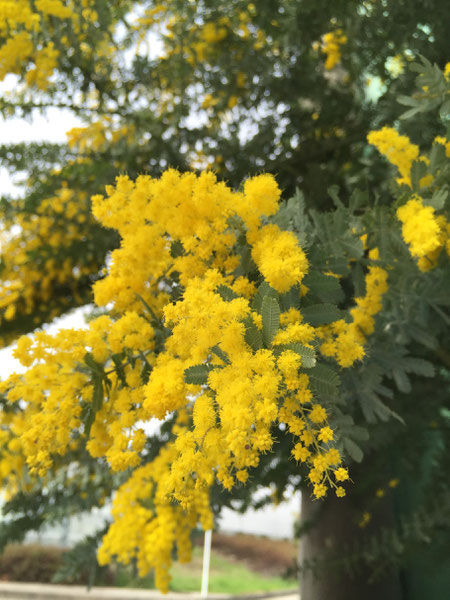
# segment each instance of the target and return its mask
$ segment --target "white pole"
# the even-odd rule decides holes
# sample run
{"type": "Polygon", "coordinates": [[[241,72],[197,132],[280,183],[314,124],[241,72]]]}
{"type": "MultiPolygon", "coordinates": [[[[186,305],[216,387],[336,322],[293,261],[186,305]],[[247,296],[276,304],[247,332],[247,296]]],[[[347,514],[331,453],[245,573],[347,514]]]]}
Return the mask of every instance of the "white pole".
{"type": "Polygon", "coordinates": [[[203,564],[202,574],[201,597],[206,599],[208,595],[208,582],[209,576],[210,558],[211,546],[212,530],[205,531],[204,541],[203,564]]]}

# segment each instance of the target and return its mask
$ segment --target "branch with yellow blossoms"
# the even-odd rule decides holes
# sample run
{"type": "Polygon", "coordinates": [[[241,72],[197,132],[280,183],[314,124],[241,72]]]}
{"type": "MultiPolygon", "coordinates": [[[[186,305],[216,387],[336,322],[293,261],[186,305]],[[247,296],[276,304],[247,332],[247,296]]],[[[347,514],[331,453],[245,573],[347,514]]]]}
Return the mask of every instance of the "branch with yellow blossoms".
{"type": "Polygon", "coordinates": [[[33,3],[29,0],[5,0],[2,4],[0,14],[0,81],[10,74],[20,75],[26,87],[43,92],[51,92],[54,85],[54,75],[57,69],[62,72],[77,65],[83,71],[87,68],[95,51],[99,78],[112,71],[112,65],[107,62],[114,54],[114,48],[111,44],[111,35],[123,15],[131,7],[131,2],[118,2],[113,6],[105,2],[95,2],[91,0],[84,0],[66,3],[61,0],[37,0],[33,3]],[[67,54],[67,47],[71,47],[71,53],[67,54]]]}
{"type": "Polygon", "coordinates": [[[380,152],[385,155],[392,165],[396,167],[401,175],[396,181],[403,191],[396,213],[397,217],[402,224],[402,236],[421,271],[427,271],[435,267],[442,253],[450,254],[450,224],[446,217],[446,202],[448,195],[448,186],[450,147],[450,141],[443,136],[436,136],[429,156],[419,154],[419,147],[412,143],[407,136],[401,135],[393,128],[384,127],[382,130],[370,132],[368,142],[375,145],[380,152]],[[407,201],[403,201],[406,195],[407,201]]]}
{"type": "MultiPolygon", "coordinates": [[[[15,354],[27,371],[9,377],[0,388],[12,410],[1,412],[1,471],[11,495],[27,488],[29,478],[47,477],[59,459],[85,447],[93,459],[104,460],[112,471],[132,474],[118,490],[113,503],[114,520],[99,551],[100,562],[137,560],[140,575],[154,567],[158,588],[167,592],[172,551],[175,547],[181,560],[190,559],[190,532],[199,522],[205,530],[213,525],[209,494],[216,481],[226,490],[247,484],[266,453],[277,453],[274,431],[283,431],[290,441],[290,459],[306,484],[304,491],[319,499],[331,493],[344,497],[350,459],[361,460],[362,450],[355,441],[367,435],[355,421],[373,423],[396,416],[394,394],[385,381],[392,378],[400,392],[408,391],[408,371],[431,377],[434,368],[427,361],[409,355],[414,342],[431,347],[442,334],[441,321],[428,325],[428,307],[443,307],[448,246],[448,228],[445,213],[449,170],[446,139],[436,139],[429,155],[422,155],[394,130],[385,129],[368,137],[401,172],[394,207],[375,204],[357,190],[345,206],[337,189],[329,189],[336,210],[322,213],[306,207],[301,192],[284,202],[274,176],[267,174],[247,179],[237,191],[219,181],[212,172],[182,173],[169,168],[159,179],[143,174],[134,181],[123,174],[103,194],[92,197],[92,214],[102,226],[121,238],[111,255],[104,276],[93,285],[95,304],[107,313],[91,321],[84,330],[62,330],[54,336],[42,331],[19,339],[15,354]],[[170,438],[155,458],[148,462],[146,422],[174,418],[170,438]]],[[[105,129],[100,126],[71,132],[72,144],[103,144],[105,129]]],[[[71,194],[62,194],[52,202],[70,202],[71,194]]],[[[50,235],[53,221],[38,221],[50,235]]],[[[33,231],[34,224],[23,223],[24,232],[33,231]]],[[[20,255],[23,244],[12,245],[20,255]]]]}
{"type": "MultiPolygon", "coordinates": [[[[362,233],[354,228],[345,234],[350,250],[344,265],[333,265],[332,256],[312,264],[300,242],[302,234],[276,224],[287,220],[296,200],[279,209],[280,191],[272,175],[262,175],[246,180],[241,191],[234,191],[207,172],[198,175],[170,170],[157,179],[142,175],[134,182],[123,176],[101,196],[93,197],[93,213],[104,227],[116,229],[121,238],[120,247],[113,251],[106,275],[93,286],[96,305],[110,307],[109,313],[90,322],[86,330],[63,330],[54,336],[43,332],[20,339],[14,354],[28,370],[22,375],[13,375],[0,386],[9,403],[26,402],[26,409],[8,416],[5,446],[10,456],[24,457],[30,474],[45,477],[55,458],[84,443],[93,457],[105,458],[113,471],[136,470],[117,494],[113,510],[116,519],[105,538],[99,557],[104,562],[115,556],[126,564],[136,555],[141,575],[155,567],[158,587],[167,592],[171,549],[178,539],[180,558],[190,556],[189,530],[200,520],[205,528],[211,527],[212,517],[208,502],[209,490],[216,478],[226,490],[245,483],[263,454],[273,450],[272,427],[282,427],[292,438],[292,459],[300,463],[317,499],[331,490],[343,497],[349,474],[343,463],[342,444],[331,424],[339,393],[339,372],[364,360],[366,339],[372,334],[387,291],[388,270],[380,266],[379,253],[374,248],[366,260],[365,294],[347,299],[340,282],[350,263],[363,253],[362,233]],[[172,439],[154,461],[140,467],[147,435],[140,424],[154,418],[162,420],[175,412],[178,416],[172,439]]],[[[9,484],[19,489],[21,468],[17,468],[9,484]]]]}

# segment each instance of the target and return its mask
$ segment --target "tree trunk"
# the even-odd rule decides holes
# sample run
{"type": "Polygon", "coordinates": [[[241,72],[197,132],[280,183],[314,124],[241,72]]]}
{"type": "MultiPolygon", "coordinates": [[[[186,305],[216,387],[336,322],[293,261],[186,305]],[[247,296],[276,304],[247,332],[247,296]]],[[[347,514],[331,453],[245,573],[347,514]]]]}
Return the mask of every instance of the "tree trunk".
{"type": "MultiPolygon", "coordinates": [[[[358,514],[348,497],[342,498],[330,497],[323,501],[312,499],[306,490],[302,495],[302,503],[301,520],[303,533],[300,538],[299,564],[301,568],[300,573],[300,596],[302,600],[404,600],[398,571],[386,571],[375,581],[371,581],[370,572],[364,567],[360,568],[353,577],[340,566],[318,562],[316,569],[307,568],[308,564],[327,555],[339,560],[352,548],[365,532],[357,525],[358,514]]],[[[378,532],[381,526],[393,527],[393,513],[391,504],[387,500],[382,503],[382,509],[372,516],[369,535],[378,532]]]]}

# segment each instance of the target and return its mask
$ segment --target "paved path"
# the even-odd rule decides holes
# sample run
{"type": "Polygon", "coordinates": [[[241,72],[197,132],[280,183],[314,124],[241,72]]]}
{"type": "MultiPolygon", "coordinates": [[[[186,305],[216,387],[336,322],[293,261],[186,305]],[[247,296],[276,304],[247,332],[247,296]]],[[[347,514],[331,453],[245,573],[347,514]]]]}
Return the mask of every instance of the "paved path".
{"type": "MultiPolygon", "coordinates": [[[[95,587],[89,591],[83,586],[68,586],[48,584],[0,582],[0,600],[129,600],[200,600],[200,594],[196,593],[185,594],[172,592],[166,595],[154,590],[149,590],[122,588],[95,587]]],[[[291,592],[277,592],[271,593],[252,594],[243,596],[233,596],[225,594],[211,594],[207,597],[211,600],[256,600],[266,598],[272,600],[299,600],[298,594],[291,592]]]]}

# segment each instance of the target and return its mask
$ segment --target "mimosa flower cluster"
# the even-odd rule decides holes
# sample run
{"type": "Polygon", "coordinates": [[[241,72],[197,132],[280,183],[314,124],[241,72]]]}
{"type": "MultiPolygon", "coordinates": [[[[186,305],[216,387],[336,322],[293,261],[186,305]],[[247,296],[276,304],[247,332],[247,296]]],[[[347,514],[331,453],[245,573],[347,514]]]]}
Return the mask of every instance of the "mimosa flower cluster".
{"type": "Polygon", "coordinates": [[[87,192],[76,192],[68,187],[67,182],[63,181],[61,188],[52,196],[43,201],[37,209],[28,211],[25,206],[25,201],[17,201],[16,210],[24,209],[17,217],[15,212],[2,211],[2,224],[0,230],[0,248],[2,264],[2,280],[0,286],[0,321],[4,333],[0,339],[0,345],[7,345],[11,340],[8,334],[8,322],[18,317],[26,319],[33,315],[37,320],[36,325],[40,324],[39,317],[40,313],[45,314],[50,310],[50,319],[60,315],[60,310],[52,307],[54,301],[53,296],[55,288],[66,289],[81,303],[82,299],[81,292],[88,284],[90,274],[101,267],[100,259],[96,254],[87,252],[81,257],[75,256],[70,250],[85,239],[87,228],[96,225],[89,210],[90,202],[87,192]],[[29,260],[33,255],[39,255],[39,260],[29,260]]]}
{"type": "Polygon", "coordinates": [[[413,196],[407,203],[397,209],[397,214],[398,218],[402,223],[402,232],[405,242],[409,245],[410,251],[412,256],[418,259],[418,265],[420,269],[425,271],[435,266],[440,253],[446,245],[449,252],[450,227],[444,215],[437,216],[434,208],[430,206],[424,206],[422,199],[418,196],[413,196]]]}
{"type": "Polygon", "coordinates": [[[356,360],[362,360],[365,354],[364,345],[368,336],[373,333],[375,326],[374,316],[382,310],[382,298],[388,289],[387,282],[388,274],[386,270],[378,266],[371,265],[365,278],[366,288],[366,296],[354,298],[357,306],[349,310],[353,321],[347,323],[343,320],[337,321],[328,326],[321,326],[319,334],[323,341],[320,347],[320,351],[324,356],[333,357],[341,367],[350,367],[356,360]]]}
{"type": "MultiPolygon", "coordinates": [[[[95,27],[99,47],[103,40],[108,40],[108,32],[99,35],[99,24],[98,2],[91,0],[82,0],[78,2],[64,2],[60,0],[3,0],[0,4],[0,37],[6,41],[0,46],[0,82],[9,74],[24,74],[25,83],[44,91],[50,86],[53,73],[58,68],[61,55],[61,46],[69,46],[69,38],[73,44],[74,38],[80,44],[79,49],[86,55],[93,52],[84,42],[95,27]],[[58,49],[54,42],[45,42],[45,35],[56,32],[59,39],[58,49]]],[[[105,13],[105,5],[100,12],[105,13]]]]}
{"type": "MultiPolygon", "coordinates": [[[[0,285],[0,324],[2,328],[0,347],[11,343],[18,324],[29,319],[34,318],[31,328],[59,316],[72,303],[78,305],[88,302],[92,279],[103,266],[105,251],[93,243],[100,227],[92,214],[90,194],[84,189],[80,189],[80,183],[74,175],[80,164],[92,164],[92,155],[99,152],[107,152],[111,145],[136,142],[137,138],[133,125],[116,125],[111,117],[106,116],[85,127],[73,128],[66,133],[68,146],[75,156],[67,161],[64,171],[56,168],[53,172],[55,191],[36,206],[26,198],[33,193],[36,177],[28,178],[25,198],[3,205],[0,209],[0,256],[2,267],[2,275],[0,285]],[[67,307],[61,307],[61,301],[67,303],[67,307]]],[[[118,169],[126,166],[123,161],[115,160],[114,167],[118,169]]]]}
{"type": "Polygon", "coordinates": [[[136,136],[135,126],[131,125],[122,125],[117,127],[110,116],[104,116],[102,120],[96,121],[85,127],[76,127],[66,132],[67,142],[71,150],[77,150],[81,153],[101,151],[104,150],[111,144],[117,143],[119,140],[124,139],[131,143],[136,136]]]}
{"type": "Polygon", "coordinates": [[[293,437],[292,457],[303,464],[316,497],[323,497],[331,487],[339,497],[346,493],[341,484],[349,477],[338,448],[336,436],[328,421],[334,409],[318,397],[310,381],[317,363],[330,360],[345,368],[364,358],[364,340],[372,332],[386,286],[386,272],[373,264],[366,275],[366,293],[350,311],[353,322],[339,320],[327,326],[313,327],[302,315],[302,304],[309,292],[302,282],[312,267],[295,234],[269,221],[279,210],[280,191],[272,175],[262,175],[246,180],[240,192],[230,189],[209,171],[198,175],[168,170],[158,180],[142,175],[134,182],[124,175],[102,195],[93,197],[93,213],[103,226],[119,231],[121,246],[112,252],[107,271],[94,287],[96,305],[110,308],[109,313],[94,319],[85,330],[63,330],[54,336],[42,332],[20,338],[14,355],[29,369],[22,375],[13,375],[0,387],[13,407],[20,400],[25,409],[2,415],[9,432],[2,440],[11,487],[19,490],[25,460],[30,472],[44,477],[54,458],[85,442],[92,457],[105,457],[112,470],[136,469],[130,480],[119,490],[114,507],[115,522],[105,540],[100,556],[103,562],[114,556],[126,562],[136,555],[141,573],[155,566],[159,587],[167,591],[170,555],[177,538],[184,540],[183,556],[188,554],[188,531],[199,520],[209,528],[208,490],[216,479],[227,489],[244,484],[263,454],[273,449],[273,427],[285,427],[293,437]],[[146,434],[141,424],[153,418],[162,420],[175,413],[179,417],[166,448],[152,464],[139,466],[146,455],[146,434]],[[292,306],[279,304],[286,294],[292,299],[292,306]],[[325,358],[316,357],[317,346],[325,358]],[[150,507],[141,506],[146,497],[150,507]]]}
{"type": "MultiPolygon", "coordinates": [[[[450,224],[443,213],[439,215],[432,202],[432,194],[440,190],[435,185],[435,178],[439,173],[429,173],[420,178],[419,183],[421,194],[411,192],[410,197],[403,205],[399,206],[396,212],[398,218],[402,225],[402,236],[421,271],[427,271],[435,267],[443,248],[450,256],[450,224]],[[430,202],[424,197],[428,190],[431,195],[430,202]],[[422,188],[424,195],[422,198],[422,188]]],[[[399,170],[401,177],[397,179],[397,183],[412,188],[411,171],[414,161],[420,161],[428,167],[430,163],[429,157],[419,155],[419,147],[411,142],[407,136],[401,135],[394,129],[389,127],[385,127],[380,130],[370,132],[367,139],[372,144],[399,170]]],[[[446,159],[450,158],[450,143],[444,137],[440,136],[434,139],[434,145],[442,148],[442,153],[446,159]]]]}
{"type": "MultiPolygon", "coordinates": [[[[213,522],[209,501],[209,488],[193,488],[191,492],[192,500],[188,509],[182,508],[179,504],[167,502],[167,494],[170,484],[167,480],[170,475],[170,465],[177,457],[178,451],[175,445],[171,444],[164,448],[155,460],[136,469],[126,484],[119,489],[114,499],[112,513],[114,521],[104,539],[98,557],[100,564],[106,564],[115,557],[124,564],[128,564],[136,558],[139,575],[144,576],[154,567],[155,573],[155,583],[158,589],[165,593],[169,590],[170,577],[169,570],[175,549],[179,562],[190,562],[192,554],[190,532],[199,522],[205,531],[212,528],[213,522]]],[[[188,415],[182,412],[175,429],[180,431],[185,428],[188,415]]]]}
{"type": "Polygon", "coordinates": [[[341,47],[347,43],[347,37],[340,28],[336,30],[326,33],[322,37],[321,51],[326,55],[325,68],[327,70],[331,70],[339,64],[341,59],[341,47]]]}
{"type": "Polygon", "coordinates": [[[391,164],[396,166],[401,176],[397,181],[400,184],[411,185],[410,173],[413,162],[419,158],[419,147],[411,142],[407,136],[401,135],[392,127],[384,127],[377,131],[371,131],[367,137],[368,142],[376,147],[381,154],[385,155],[391,164]]]}

